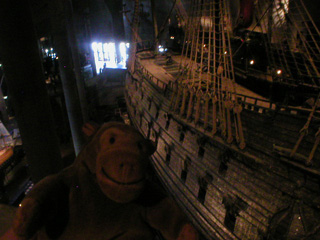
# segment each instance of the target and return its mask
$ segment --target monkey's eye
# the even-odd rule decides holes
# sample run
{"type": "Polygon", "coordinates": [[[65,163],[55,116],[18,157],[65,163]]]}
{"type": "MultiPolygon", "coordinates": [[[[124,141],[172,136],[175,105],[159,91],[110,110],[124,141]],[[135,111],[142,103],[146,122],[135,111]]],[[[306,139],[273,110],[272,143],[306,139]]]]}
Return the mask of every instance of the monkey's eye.
{"type": "Polygon", "coordinates": [[[111,137],[109,141],[111,145],[112,144],[115,142],[115,138],[113,137],[111,137]]]}

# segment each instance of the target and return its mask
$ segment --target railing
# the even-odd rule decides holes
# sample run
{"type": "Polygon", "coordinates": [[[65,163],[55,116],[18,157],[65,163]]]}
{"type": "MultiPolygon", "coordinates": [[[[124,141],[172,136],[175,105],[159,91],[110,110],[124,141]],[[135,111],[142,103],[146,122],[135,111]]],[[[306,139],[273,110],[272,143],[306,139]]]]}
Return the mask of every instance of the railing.
{"type": "MultiPolygon", "coordinates": [[[[285,112],[292,115],[298,115],[302,113],[307,114],[309,114],[312,110],[312,109],[300,107],[288,106],[279,105],[270,101],[266,99],[262,99],[245,95],[239,94],[236,96],[240,97],[245,109],[250,110],[261,113],[263,113],[271,111],[276,111],[285,112]]],[[[319,114],[320,114],[319,110],[315,111],[319,114]]]]}
{"type": "MultiPolygon", "coordinates": [[[[242,103],[244,108],[248,110],[254,111],[259,113],[263,113],[273,111],[279,111],[294,115],[299,115],[299,113],[309,113],[312,109],[290,106],[282,106],[265,99],[249,96],[241,94],[237,94],[237,97],[240,97],[242,103]]],[[[145,78],[152,82],[162,90],[165,91],[168,89],[172,89],[173,87],[173,82],[168,82],[168,83],[158,78],[151,73],[142,65],[138,59],[136,59],[135,64],[135,69],[141,72],[145,78]]],[[[320,111],[316,111],[319,113],[320,115],[320,111]]]]}

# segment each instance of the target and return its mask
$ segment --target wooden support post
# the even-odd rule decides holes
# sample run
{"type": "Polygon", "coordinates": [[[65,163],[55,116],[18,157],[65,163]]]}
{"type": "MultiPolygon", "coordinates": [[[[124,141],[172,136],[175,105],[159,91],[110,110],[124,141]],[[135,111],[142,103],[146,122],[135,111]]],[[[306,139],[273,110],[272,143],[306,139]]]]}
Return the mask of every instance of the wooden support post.
{"type": "MultiPolygon", "coordinates": [[[[68,117],[71,131],[74,148],[76,156],[79,153],[81,148],[84,143],[84,138],[81,130],[84,123],[83,110],[80,102],[85,100],[82,95],[82,101],[79,94],[84,94],[84,90],[78,91],[83,85],[80,81],[78,84],[75,72],[74,63],[70,50],[73,43],[70,40],[71,16],[67,16],[72,13],[70,9],[71,8],[69,0],[60,0],[58,1],[50,2],[51,9],[56,9],[52,17],[52,22],[54,43],[59,59],[59,68],[63,89],[68,117]]],[[[74,60],[77,61],[77,56],[75,52],[74,56],[74,60]]]]}
{"type": "Polygon", "coordinates": [[[82,118],[84,123],[89,121],[88,104],[86,99],[85,84],[84,79],[82,75],[81,63],[80,62],[79,52],[78,45],[76,37],[76,33],[74,23],[74,18],[72,1],[71,0],[67,0],[65,5],[64,6],[64,10],[66,11],[67,29],[68,40],[70,47],[73,65],[74,71],[77,87],[79,97],[79,101],[81,109],[82,118]]]}
{"type": "Polygon", "coordinates": [[[28,163],[31,176],[33,181],[37,182],[47,175],[55,173],[61,170],[63,166],[59,146],[59,140],[55,128],[52,111],[48,94],[46,88],[45,81],[38,43],[32,19],[29,1],[5,0],[1,1],[0,14],[0,52],[9,91],[16,117],[28,163]]]}

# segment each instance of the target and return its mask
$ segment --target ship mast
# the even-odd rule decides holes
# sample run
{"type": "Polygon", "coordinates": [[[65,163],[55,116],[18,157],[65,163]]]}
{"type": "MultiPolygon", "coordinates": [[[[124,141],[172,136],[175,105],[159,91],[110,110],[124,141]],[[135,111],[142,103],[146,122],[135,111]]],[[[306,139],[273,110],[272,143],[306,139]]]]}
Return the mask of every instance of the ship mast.
{"type": "Polygon", "coordinates": [[[132,39],[130,51],[130,57],[128,63],[128,68],[132,74],[133,72],[134,74],[135,66],[135,60],[137,48],[137,44],[139,37],[138,30],[139,32],[139,20],[140,8],[139,4],[140,2],[139,0],[135,0],[134,11],[133,19],[132,24],[132,39]]]}

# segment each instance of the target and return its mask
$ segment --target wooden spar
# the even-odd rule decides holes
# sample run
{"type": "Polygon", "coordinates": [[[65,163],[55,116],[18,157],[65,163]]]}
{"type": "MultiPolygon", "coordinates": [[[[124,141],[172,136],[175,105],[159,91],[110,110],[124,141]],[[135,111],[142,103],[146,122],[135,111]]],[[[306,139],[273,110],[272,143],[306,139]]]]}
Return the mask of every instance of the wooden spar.
{"type": "Polygon", "coordinates": [[[230,100],[226,100],[224,106],[225,104],[226,114],[226,119],[227,135],[227,142],[230,143],[233,141],[232,131],[231,118],[231,112],[230,114],[232,107],[233,109],[233,102],[230,100]]]}
{"type": "MultiPolygon", "coordinates": [[[[212,77],[210,64],[211,62],[211,39],[210,39],[212,35],[212,29],[210,26],[209,31],[209,41],[208,45],[209,43],[208,52],[208,59],[207,64],[208,64],[207,68],[208,66],[207,75],[207,85],[206,92],[207,90],[206,94],[207,93],[209,92],[209,88],[212,77]]],[[[212,15],[213,9],[213,2],[211,2],[209,7],[210,7],[209,15],[212,20],[213,13],[212,15]]],[[[205,96],[209,97],[207,95],[205,96]]],[[[210,98],[206,98],[208,99],[210,98]]]]}
{"type": "Polygon", "coordinates": [[[198,124],[200,118],[201,110],[201,92],[198,92],[196,95],[197,100],[196,105],[195,121],[195,124],[198,124]]]}
{"type": "Polygon", "coordinates": [[[300,135],[291,153],[290,152],[290,157],[293,157],[295,154],[301,142],[305,135],[307,135],[307,129],[303,128],[304,129],[300,129],[303,131],[300,131],[300,135]]]}
{"type": "Polygon", "coordinates": [[[187,114],[187,119],[189,119],[191,117],[193,108],[193,104],[194,90],[192,89],[190,89],[190,95],[187,114]]]}
{"type": "Polygon", "coordinates": [[[182,92],[182,87],[178,86],[178,90],[177,95],[175,100],[174,109],[173,109],[175,113],[177,110],[178,110],[180,102],[180,100],[182,92]]]}
{"type": "Polygon", "coordinates": [[[212,120],[213,118],[212,123],[212,136],[213,134],[214,136],[217,131],[217,111],[216,106],[217,100],[215,96],[212,99],[212,107],[213,113],[212,120]]]}
{"type": "Polygon", "coordinates": [[[231,123],[231,118],[230,113],[231,109],[226,109],[227,117],[227,122],[226,120],[227,126],[227,143],[231,143],[233,140],[232,132],[231,123]]]}
{"type": "Polygon", "coordinates": [[[175,98],[178,90],[178,85],[177,81],[172,84],[172,89],[173,89],[170,101],[170,108],[173,109],[174,107],[175,98]]]}
{"type": "MultiPolygon", "coordinates": [[[[204,43],[205,37],[205,32],[206,31],[202,30],[202,37],[201,37],[202,39],[200,49],[201,49],[200,60],[200,68],[198,87],[198,92],[203,91],[201,90],[202,80],[203,64],[204,52],[205,48],[204,45],[205,41],[204,43]]],[[[198,104],[197,105],[198,107],[198,104]]]]}
{"type": "Polygon", "coordinates": [[[128,69],[133,73],[135,72],[135,59],[137,47],[137,41],[139,37],[138,32],[139,22],[140,6],[140,2],[139,0],[135,0],[134,11],[133,19],[132,24],[132,28],[133,32],[132,37],[132,45],[131,49],[128,69]]]}
{"type": "MultiPolygon", "coordinates": [[[[225,104],[219,104],[223,106],[221,108],[223,109],[220,111],[219,112],[219,118],[220,122],[221,134],[223,137],[226,137],[226,120],[227,122],[226,117],[226,113],[225,104]]],[[[220,107],[219,108],[220,110],[220,107]]]]}
{"type": "Polygon", "coordinates": [[[151,0],[152,17],[152,19],[154,28],[154,32],[155,44],[156,49],[158,49],[158,37],[157,39],[158,33],[158,27],[156,15],[155,2],[155,0],[151,0]]]}
{"type": "Polygon", "coordinates": [[[185,113],[186,104],[188,92],[188,89],[185,87],[183,91],[183,95],[182,104],[180,110],[180,116],[183,116],[185,113]]]}
{"type": "Polygon", "coordinates": [[[235,133],[236,137],[235,135],[236,139],[236,142],[239,143],[240,137],[239,138],[238,124],[236,112],[236,107],[235,105],[233,109],[234,121],[235,133]]]}
{"type": "Polygon", "coordinates": [[[236,116],[236,121],[235,123],[237,132],[239,147],[240,149],[244,149],[246,145],[244,136],[243,131],[241,117],[240,113],[242,112],[242,106],[238,103],[236,103],[233,109],[234,112],[236,116]]]}
{"type": "Polygon", "coordinates": [[[316,100],[315,99],[314,105],[311,112],[310,113],[306,123],[300,131],[300,135],[291,153],[290,152],[290,157],[293,157],[297,150],[303,138],[308,134],[308,130],[309,126],[314,114],[319,101],[320,93],[319,93],[316,100]]]}
{"type": "Polygon", "coordinates": [[[313,164],[313,161],[312,161],[316,150],[320,142],[320,127],[315,135],[316,137],[316,138],[315,142],[308,158],[306,162],[307,167],[308,166],[313,164]]]}
{"type": "Polygon", "coordinates": [[[209,113],[209,104],[210,98],[208,94],[207,94],[205,98],[205,110],[204,125],[204,129],[207,129],[208,125],[209,113]]]}

